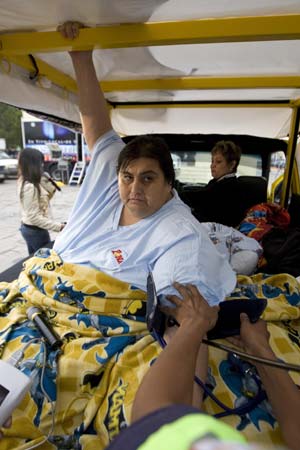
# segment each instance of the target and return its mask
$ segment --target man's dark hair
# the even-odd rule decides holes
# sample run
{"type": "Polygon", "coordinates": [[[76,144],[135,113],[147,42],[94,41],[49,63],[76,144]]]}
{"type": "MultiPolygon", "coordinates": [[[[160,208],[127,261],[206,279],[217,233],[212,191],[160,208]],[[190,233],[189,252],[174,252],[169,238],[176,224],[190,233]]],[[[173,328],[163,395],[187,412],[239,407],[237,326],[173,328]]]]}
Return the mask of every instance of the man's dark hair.
{"type": "Polygon", "coordinates": [[[227,141],[223,140],[216,143],[211,152],[212,154],[221,153],[227,162],[228,163],[230,163],[234,161],[236,163],[234,169],[233,167],[233,172],[236,172],[238,166],[240,161],[241,155],[241,149],[238,145],[231,141],[227,141]]]}
{"type": "Polygon", "coordinates": [[[174,186],[175,178],[175,173],[173,165],[173,162],[170,151],[165,141],[161,138],[157,136],[147,135],[139,136],[133,139],[128,143],[126,145],[120,153],[118,158],[117,169],[117,173],[126,169],[131,162],[139,158],[150,158],[155,160],[158,162],[161,169],[167,182],[174,186]]]}

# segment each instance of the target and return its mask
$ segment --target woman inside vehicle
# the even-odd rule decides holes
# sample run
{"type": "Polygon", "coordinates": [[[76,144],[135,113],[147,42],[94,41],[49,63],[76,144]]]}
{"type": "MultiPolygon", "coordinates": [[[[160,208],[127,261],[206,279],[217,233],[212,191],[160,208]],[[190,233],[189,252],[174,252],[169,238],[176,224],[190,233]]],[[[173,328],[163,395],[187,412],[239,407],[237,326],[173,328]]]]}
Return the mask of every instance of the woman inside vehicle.
{"type": "Polygon", "coordinates": [[[29,256],[40,248],[47,246],[51,242],[49,231],[59,232],[64,228],[64,224],[53,220],[49,215],[50,200],[56,191],[55,184],[51,182],[51,178],[44,173],[44,156],[39,150],[32,148],[24,148],[20,153],[18,163],[19,178],[18,181],[18,192],[20,200],[21,212],[21,219],[22,221],[20,229],[22,235],[27,245],[29,256]]]}
{"type": "Polygon", "coordinates": [[[193,212],[196,218],[201,222],[214,222],[235,228],[240,222],[244,216],[243,211],[243,200],[240,195],[237,183],[236,171],[240,161],[241,155],[241,148],[232,141],[220,141],[216,143],[211,152],[211,170],[212,178],[206,186],[199,191],[188,193],[183,193],[183,200],[190,204],[192,201],[193,212]]]}
{"type": "Polygon", "coordinates": [[[211,172],[213,179],[209,182],[207,186],[210,186],[215,183],[232,178],[236,177],[236,172],[240,161],[241,155],[241,151],[240,147],[231,141],[220,141],[216,143],[211,152],[211,172]]]}
{"type": "MultiPolygon", "coordinates": [[[[218,304],[235,287],[236,279],[227,261],[215,249],[202,226],[194,217],[173,188],[175,176],[172,158],[165,142],[159,138],[148,136],[139,136],[124,146],[124,143],[112,128],[105,98],[100,88],[93,63],[92,51],[74,51],[70,53],[77,80],[81,117],[85,138],[89,148],[93,153],[87,174],[65,230],[56,240],[54,249],[63,260],[70,263],[96,268],[123,281],[128,282],[145,291],[148,272],[152,272],[159,295],[174,293],[172,285],[174,281],[194,283],[210,304],[218,304]]],[[[69,22],[58,28],[63,36],[71,39],[77,37],[82,24],[69,22]]]]}

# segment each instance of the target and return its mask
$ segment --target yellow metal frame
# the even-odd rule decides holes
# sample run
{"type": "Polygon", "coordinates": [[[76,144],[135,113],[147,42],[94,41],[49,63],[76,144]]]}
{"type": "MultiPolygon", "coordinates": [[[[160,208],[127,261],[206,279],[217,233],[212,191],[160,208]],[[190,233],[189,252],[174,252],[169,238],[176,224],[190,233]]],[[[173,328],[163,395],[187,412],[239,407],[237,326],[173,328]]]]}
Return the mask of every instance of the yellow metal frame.
{"type": "Polygon", "coordinates": [[[292,159],[292,150],[296,144],[295,140],[297,140],[297,136],[299,129],[299,123],[297,119],[299,106],[293,106],[293,111],[290,126],[288,146],[286,158],[286,165],[285,169],[281,195],[281,206],[287,206],[287,202],[285,199],[287,198],[288,180],[288,176],[291,166],[293,166],[292,173],[291,185],[290,187],[293,193],[294,186],[299,189],[299,178],[298,173],[296,176],[296,169],[297,165],[295,165],[295,158],[292,159]],[[296,186],[293,185],[296,184],[296,186]]]}
{"type": "Polygon", "coordinates": [[[283,174],[278,177],[278,178],[274,180],[271,186],[270,192],[268,194],[268,202],[274,202],[275,198],[275,191],[277,187],[280,183],[282,183],[284,176],[284,174],[283,174]]]}
{"type": "MultiPolygon", "coordinates": [[[[169,77],[151,80],[147,79],[118,80],[110,81],[101,81],[101,87],[104,92],[115,92],[155,90],[198,90],[206,89],[210,90],[217,89],[232,89],[283,88],[300,88],[300,76],[266,76],[234,77],[169,77]]],[[[75,80],[42,60],[41,58],[35,57],[35,60],[38,67],[40,76],[45,76],[55,84],[71,92],[76,92],[77,88],[75,80]]],[[[35,71],[32,63],[28,56],[16,56],[15,55],[2,57],[7,61],[21,67],[29,72],[35,71]]]]}
{"type": "Polygon", "coordinates": [[[298,167],[297,162],[298,161],[294,160],[293,170],[292,181],[292,192],[299,194],[300,194],[300,183],[298,167]]]}
{"type": "MultiPolygon", "coordinates": [[[[70,92],[76,92],[76,83],[72,78],[46,63],[35,55],[37,53],[56,52],[97,48],[115,48],[202,43],[215,42],[234,42],[280,40],[300,39],[300,14],[289,14],[287,15],[239,17],[194,20],[190,21],[181,21],[134,24],[123,24],[81,29],[79,37],[72,41],[65,39],[57,31],[47,32],[29,32],[6,34],[0,34],[0,56],[17,65],[29,71],[33,70],[32,64],[27,55],[34,54],[39,69],[40,75],[44,75],[55,84],[70,92]]],[[[139,90],[157,90],[238,89],[277,88],[300,88],[300,76],[288,75],[279,76],[257,75],[258,76],[229,77],[184,77],[164,78],[152,80],[132,80],[102,81],[101,85],[104,92],[139,90]]]]}
{"type": "MultiPolygon", "coordinates": [[[[284,40],[300,39],[300,14],[287,14],[289,15],[236,17],[153,23],[133,24],[122,24],[82,29],[78,38],[72,41],[65,39],[57,32],[26,32],[0,35],[0,57],[30,72],[35,70],[28,55],[33,54],[39,70],[39,76],[44,76],[67,92],[77,92],[76,80],[38,58],[35,53],[63,52],[73,50],[104,49],[191,44],[237,42],[284,40]]],[[[215,89],[300,88],[300,76],[290,75],[280,75],[273,77],[266,74],[253,76],[201,77],[181,77],[154,79],[102,81],[101,85],[104,92],[154,90],[190,90],[215,89]]],[[[190,103],[185,104],[167,103],[154,103],[138,105],[119,105],[118,108],[159,108],[186,107],[190,108],[209,107],[292,107],[295,111],[300,105],[300,99],[284,103],[235,103],[225,104],[221,102],[212,104],[190,103]]],[[[283,183],[283,199],[286,191],[288,169],[293,162],[289,158],[292,142],[288,145],[287,166],[283,183]]],[[[292,185],[299,190],[299,175],[294,171],[292,185]]],[[[290,137],[295,130],[294,113],[291,123],[290,137]]]]}
{"type": "Polygon", "coordinates": [[[210,89],[244,89],[267,88],[300,88],[300,76],[276,76],[272,77],[268,76],[261,76],[233,77],[197,77],[165,78],[150,80],[128,80],[106,81],[102,81],[101,85],[103,90],[106,92],[116,91],[145,90],[187,90],[210,89]]]}
{"type": "Polygon", "coordinates": [[[286,103],[277,102],[279,103],[258,103],[236,102],[226,103],[218,102],[208,103],[194,102],[190,103],[186,102],[180,103],[175,101],[173,102],[166,103],[160,102],[158,103],[154,102],[148,103],[150,102],[138,103],[138,102],[130,104],[125,103],[123,104],[116,104],[113,108],[120,109],[135,109],[156,108],[160,109],[173,108],[238,108],[290,108],[290,104],[288,100],[286,103]]]}
{"type": "Polygon", "coordinates": [[[134,24],[125,24],[81,29],[80,38],[73,41],[65,39],[57,32],[30,32],[11,34],[1,34],[0,39],[0,54],[11,55],[22,55],[30,53],[56,52],[74,50],[84,50],[94,48],[120,48],[183,44],[259,41],[282,40],[300,39],[300,14],[290,14],[289,15],[238,17],[203,19],[188,21],[181,21],[134,24]]]}
{"type": "MultiPolygon", "coordinates": [[[[75,80],[71,77],[65,74],[42,60],[42,59],[35,57],[35,60],[39,70],[39,76],[43,76],[47,77],[50,81],[64,89],[70,92],[77,92],[77,85],[75,80]]],[[[28,56],[10,56],[8,57],[2,57],[9,62],[21,67],[26,70],[30,73],[36,71],[31,61],[28,56]]]]}

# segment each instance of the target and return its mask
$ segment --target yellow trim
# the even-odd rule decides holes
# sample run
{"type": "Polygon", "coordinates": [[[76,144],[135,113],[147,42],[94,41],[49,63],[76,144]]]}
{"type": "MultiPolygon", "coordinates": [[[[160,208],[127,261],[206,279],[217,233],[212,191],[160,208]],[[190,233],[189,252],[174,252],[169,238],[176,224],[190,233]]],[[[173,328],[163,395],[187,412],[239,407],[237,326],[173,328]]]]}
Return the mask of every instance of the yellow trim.
{"type": "Polygon", "coordinates": [[[175,90],[220,89],[244,89],[267,88],[300,88],[300,76],[245,76],[241,77],[231,76],[226,77],[192,77],[172,78],[150,79],[144,80],[140,79],[136,80],[125,80],[103,81],[101,82],[101,86],[104,92],[119,91],[142,90],[175,90]]]}
{"type": "Polygon", "coordinates": [[[292,179],[292,191],[293,193],[300,194],[300,183],[298,167],[296,158],[295,157],[294,163],[292,179]]]}
{"type": "Polygon", "coordinates": [[[179,103],[175,102],[171,103],[150,103],[144,102],[141,104],[138,103],[134,104],[118,104],[113,107],[116,109],[132,109],[155,108],[217,108],[291,108],[288,101],[285,103],[250,103],[245,102],[241,103],[224,103],[220,102],[216,103],[205,103],[198,102],[188,103],[179,103]]]}
{"type": "MultiPolygon", "coordinates": [[[[295,132],[297,125],[299,125],[297,122],[297,116],[298,108],[299,107],[295,106],[293,108],[292,115],[290,123],[289,137],[286,159],[286,164],[284,173],[284,177],[282,187],[280,205],[284,206],[287,188],[287,184],[289,169],[290,171],[290,166],[294,164],[294,161],[295,157],[292,161],[291,156],[292,150],[294,145],[296,145],[295,141],[297,135],[295,132]]],[[[292,184],[291,187],[292,189],[292,184]]]]}
{"type": "Polygon", "coordinates": [[[290,105],[291,103],[291,106],[299,107],[300,105],[300,98],[298,99],[291,100],[290,105]]]}
{"type": "Polygon", "coordinates": [[[288,15],[240,17],[209,19],[202,19],[190,21],[181,21],[135,24],[125,24],[82,29],[79,38],[72,41],[65,39],[57,32],[30,32],[0,35],[0,54],[11,55],[22,55],[31,53],[56,52],[74,50],[85,50],[95,48],[113,48],[138,47],[166,45],[227,42],[266,41],[300,39],[300,14],[290,14],[288,15]]]}
{"type": "MultiPolygon", "coordinates": [[[[77,92],[77,85],[74,79],[48,64],[39,58],[35,57],[35,60],[39,69],[39,76],[45,76],[51,81],[55,84],[71,92],[77,92]]],[[[34,68],[28,56],[10,56],[6,58],[9,62],[17,65],[30,72],[34,71],[34,68]]]]}
{"type": "MultiPolygon", "coordinates": [[[[135,90],[170,90],[215,89],[236,89],[275,88],[295,88],[300,87],[300,76],[277,76],[273,77],[267,76],[254,76],[252,77],[193,77],[171,78],[166,78],[151,80],[126,80],[104,81],[100,83],[104,92],[128,91],[135,90]]],[[[64,89],[71,92],[76,93],[77,89],[76,81],[71,77],[65,74],[36,56],[35,58],[40,76],[46,76],[50,81],[64,89]]],[[[34,68],[28,56],[10,56],[5,58],[9,64],[14,64],[21,67],[29,72],[33,72],[34,68]]],[[[291,102],[294,106],[295,101],[291,102]]],[[[283,106],[281,103],[277,105],[283,106]]]]}
{"type": "Polygon", "coordinates": [[[270,193],[269,191],[268,198],[268,202],[274,202],[275,200],[275,191],[278,185],[283,181],[284,175],[285,174],[283,174],[278,177],[278,178],[274,180],[271,186],[270,193]]]}
{"type": "MultiPolygon", "coordinates": [[[[300,88],[300,76],[254,76],[250,77],[199,77],[165,78],[150,80],[148,79],[103,81],[100,83],[104,92],[128,91],[135,90],[175,90],[220,89],[244,89],[267,88],[300,88]]],[[[44,75],[55,84],[71,92],[77,92],[77,86],[75,80],[37,57],[35,59],[41,76],[44,75]]],[[[28,56],[8,56],[7,61],[21,67],[31,73],[34,69],[28,56]]]]}

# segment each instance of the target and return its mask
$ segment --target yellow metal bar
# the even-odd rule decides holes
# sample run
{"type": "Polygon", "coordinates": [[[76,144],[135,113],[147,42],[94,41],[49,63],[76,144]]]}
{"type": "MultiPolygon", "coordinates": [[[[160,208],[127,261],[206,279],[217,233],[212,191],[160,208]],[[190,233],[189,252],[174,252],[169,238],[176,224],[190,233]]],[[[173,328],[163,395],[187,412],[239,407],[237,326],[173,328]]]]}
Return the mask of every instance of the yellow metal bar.
{"type": "Polygon", "coordinates": [[[245,102],[237,103],[224,103],[220,102],[214,103],[197,102],[189,103],[179,103],[175,101],[171,103],[149,103],[145,102],[141,103],[127,104],[126,103],[113,105],[114,108],[119,109],[133,109],[156,108],[160,109],[173,108],[238,108],[290,108],[290,105],[288,101],[285,103],[249,103],[245,102]]]}
{"type": "Polygon", "coordinates": [[[291,100],[291,106],[298,106],[299,108],[300,104],[300,97],[299,99],[291,100]]]}
{"type": "Polygon", "coordinates": [[[297,164],[297,160],[296,162],[295,160],[293,170],[292,187],[292,191],[293,193],[300,194],[300,184],[299,173],[297,164]]]}
{"type": "Polygon", "coordinates": [[[163,78],[151,80],[150,79],[144,80],[125,80],[103,81],[101,82],[101,86],[104,92],[119,91],[142,90],[175,90],[220,89],[246,89],[269,88],[300,88],[300,76],[258,76],[236,77],[228,77],[193,77],[171,78],[163,78]]]}
{"type": "Polygon", "coordinates": [[[111,48],[138,47],[166,45],[205,43],[230,42],[263,41],[300,39],[300,14],[292,14],[288,15],[243,17],[235,17],[211,19],[202,19],[190,21],[183,21],[135,24],[125,24],[82,29],[78,38],[72,41],[65,39],[57,32],[31,32],[11,34],[1,34],[0,39],[0,54],[13,55],[18,55],[41,52],[55,52],[73,50],[83,50],[95,48],[100,48],[104,49],[111,48]]]}
{"type": "Polygon", "coordinates": [[[271,186],[270,191],[268,194],[268,202],[272,202],[271,203],[275,201],[275,192],[277,187],[283,182],[283,178],[284,178],[283,174],[278,177],[278,178],[274,180],[271,186]]]}
{"type": "MultiPolygon", "coordinates": [[[[53,67],[45,62],[39,58],[35,57],[35,60],[39,70],[39,76],[43,76],[47,77],[50,81],[59,86],[67,91],[72,92],[77,92],[77,85],[74,79],[53,67]]],[[[6,58],[8,61],[21,67],[29,72],[35,71],[31,61],[28,56],[10,56],[6,58]]]]}
{"type": "MultiPolygon", "coordinates": [[[[150,80],[125,80],[103,81],[100,83],[104,92],[138,90],[170,90],[215,89],[236,89],[275,88],[295,88],[300,87],[300,76],[277,76],[273,77],[267,76],[253,76],[249,77],[193,77],[171,78],[165,78],[150,80]]],[[[71,92],[77,92],[77,86],[75,80],[42,60],[42,59],[35,57],[36,62],[41,76],[44,75],[55,84],[71,92]]],[[[34,69],[31,60],[26,56],[8,56],[4,58],[8,61],[21,67],[31,73],[34,69]]]]}
{"type": "Polygon", "coordinates": [[[295,157],[295,152],[297,141],[297,136],[299,128],[299,111],[300,113],[299,107],[295,106],[294,105],[293,109],[290,126],[289,137],[286,159],[286,163],[283,182],[282,187],[281,198],[280,202],[282,206],[287,207],[288,201],[290,190],[292,175],[293,168],[295,157]]]}

